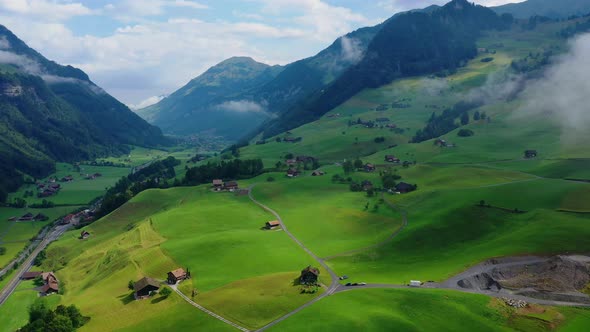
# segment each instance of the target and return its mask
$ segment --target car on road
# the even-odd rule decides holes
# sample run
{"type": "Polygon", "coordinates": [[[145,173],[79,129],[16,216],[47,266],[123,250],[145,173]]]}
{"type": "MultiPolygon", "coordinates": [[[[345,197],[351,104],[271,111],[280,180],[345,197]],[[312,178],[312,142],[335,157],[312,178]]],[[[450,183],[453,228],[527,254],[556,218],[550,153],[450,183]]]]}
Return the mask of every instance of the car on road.
{"type": "Polygon", "coordinates": [[[360,282],[362,283],[358,283],[358,285],[362,285],[363,286],[368,284],[365,282],[360,282]]]}
{"type": "Polygon", "coordinates": [[[340,276],[339,279],[341,280],[345,280],[349,278],[348,276],[344,275],[342,276],[340,276]]]}

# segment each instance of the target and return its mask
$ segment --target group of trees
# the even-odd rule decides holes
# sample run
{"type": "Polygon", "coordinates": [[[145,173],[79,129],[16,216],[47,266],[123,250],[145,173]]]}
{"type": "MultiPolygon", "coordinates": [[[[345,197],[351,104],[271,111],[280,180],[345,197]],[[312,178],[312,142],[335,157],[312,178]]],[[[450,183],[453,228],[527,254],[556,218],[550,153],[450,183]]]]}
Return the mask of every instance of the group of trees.
{"type": "MultiPolygon", "coordinates": [[[[423,129],[418,130],[410,142],[417,143],[422,142],[434,138],[439,137],[459,127],[459,126],[456,122],[457,118],[460,118],[460,122],[463,126],[469,123],[469,111],[482,105],[482,101],[461,101],[450,108],[443,111],[440,115],[432,114],[426,125],[423,129]]],[[[481,119],[481,114],[479,114],[479,118],[481,119]]]]}
{"type": "MultiPolygon", "coordinates": [[[[176,176],[174,167],[180,164],[180,161],[171,156],[163,160],[154,162],[148,166],[134,173],[122,178],[112,187],[107,190],[100,208],[97,213],[97,218],[104,216],[118,208],[140,192],[147,189],[154,188],[166,188],[172,186],[168,181],[176,176]]],[[[177,185],[180,183],[176,182],[172,185],[177,185]]]]}
{"type": "Polygon", "coordinates": [[[197,185],[211,182],[214,179],[239,179],[250,178],[262,174],[264,167],[263,163],[261,159],[253,159],[245,160],[236,159],[229,161],[222,161],[218,163],[212,163],[210,162],[205,165],[196,166],[188,169],[185,177],[183,181],[183,185],[197,185]]]}
{"type": "Polygon", "coordinates": [[[60,305],[53,310],[49,308],[43,298],[39,298],[33,303],[29,309],[29,323],[18,330],[22,332],[44,332],[48,331],[57,332],[72,332],[83,326],[90,318],[82,315],[77,307],[73,305],[68,306],[60,305]]]}

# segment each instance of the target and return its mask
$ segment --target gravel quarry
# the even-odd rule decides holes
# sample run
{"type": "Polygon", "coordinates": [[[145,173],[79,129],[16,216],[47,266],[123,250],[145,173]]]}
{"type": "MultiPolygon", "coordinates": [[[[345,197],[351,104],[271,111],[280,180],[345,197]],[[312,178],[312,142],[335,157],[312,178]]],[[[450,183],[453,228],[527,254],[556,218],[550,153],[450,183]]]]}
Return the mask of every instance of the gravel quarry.
{"type": "Polygon", "coordinates": [[[498,259],[492,259],[473,267],[441,284],[441,286],[469,291],[524,296],[543,300],[576,303],[590,306],[590,296],[581,292],[590,282],[590,256],[584,255],[559,255],[548,257],[514,257],[498,259]]]}

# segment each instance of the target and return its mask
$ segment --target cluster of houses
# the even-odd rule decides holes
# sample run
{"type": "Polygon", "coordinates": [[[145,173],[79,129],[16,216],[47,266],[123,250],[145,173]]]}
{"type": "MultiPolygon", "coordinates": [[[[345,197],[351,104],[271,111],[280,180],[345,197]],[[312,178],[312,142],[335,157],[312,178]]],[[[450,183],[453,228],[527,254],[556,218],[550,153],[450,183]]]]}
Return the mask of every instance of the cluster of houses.
{"type": "MultiPolygon", "coordinates": [[[[148,298],[154,294],[158,292],[161,286],[160,282],[152,278],[148,277],[144,277],[138,281],[133,284],[134,292],[134,296],[136,300],[140,300],[148,298]]],[[[171,285],[174,285],[178,283],[191,277],[189,272],[181,268],[179,268],[174,270],[167,273],[167,278],[166,282],[171,285]]]]}
{"type": "Polygon", "coordinates": [[[232,181],[224,182],[223,180],[219,179],[214,179],[212,182],[212,187],[214,191],[226,191],[233,192],[239,189],[239,185],[238,185],[237,181],[232,181]]]}
{"type": "Polygon", "coordinates": [[[32,280],[40,277],[44,285],[39,288],[40,295],[45,296],[60,292],[59,291],[59,281],[53,272],[32,271],[26,272],[21,276],[21,280],[32,280]]]}
{"type": "Polygon", "coordinates": [[[38,192],[37,196],[40,198],[47,197],[49,197],[57,194],[61,188],[61,184],[55,183],[55,179],[52,183],[50,179],[47,184],[41,183],[37,183],[38,192]]]}
{"type": "Polygon", "coordinates": [[[401,161],[400,159],[393,155],[386,155],[384,159],[385,161],[386,162],[399,164],[401,161]]]}
{"type": "Polygon", "coordinates": [[[45,214],[39,213],[35,215],[29,212],[20,217],[12,217],[7,220],[10,221],[15,221],[19,222],[24,221],[45,221],[49,219],[45,214]]]}
{"type": "Polygon", "coordinates": [[[64,225],[66,224],[70,224],[77,225],[82,222],[84,223],[93,221],[94,219],[95,214],[95,210],[87,209],[74,214],[69,214],[64,217],[61,221],[60,224],[64,225]]]}

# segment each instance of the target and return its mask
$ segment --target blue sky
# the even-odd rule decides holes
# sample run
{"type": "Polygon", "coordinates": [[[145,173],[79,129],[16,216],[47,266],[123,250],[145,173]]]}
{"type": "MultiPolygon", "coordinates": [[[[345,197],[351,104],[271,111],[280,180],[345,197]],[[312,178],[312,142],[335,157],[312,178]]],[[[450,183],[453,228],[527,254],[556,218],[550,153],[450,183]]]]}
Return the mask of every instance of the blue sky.
{"type": "MultiPolygon", "coordinates": [[[[27,43],[50,59],[81,68],[89,74],[92,80],[123,102],[131,106],[143,106],[158,100],[158,96],[169,94],[213,65],[231,56],[250,56],[258,61],[270,64],[284,64],[316,54],[340,36],[358,28],[377,24],[398,12],[448,2],[443,0],[248,0],[62,0],[0,0],[0,23],[6,26],[27,43]]],[[[523,0],[477,0],[481,4],[490,6],[523,0]]]]}

